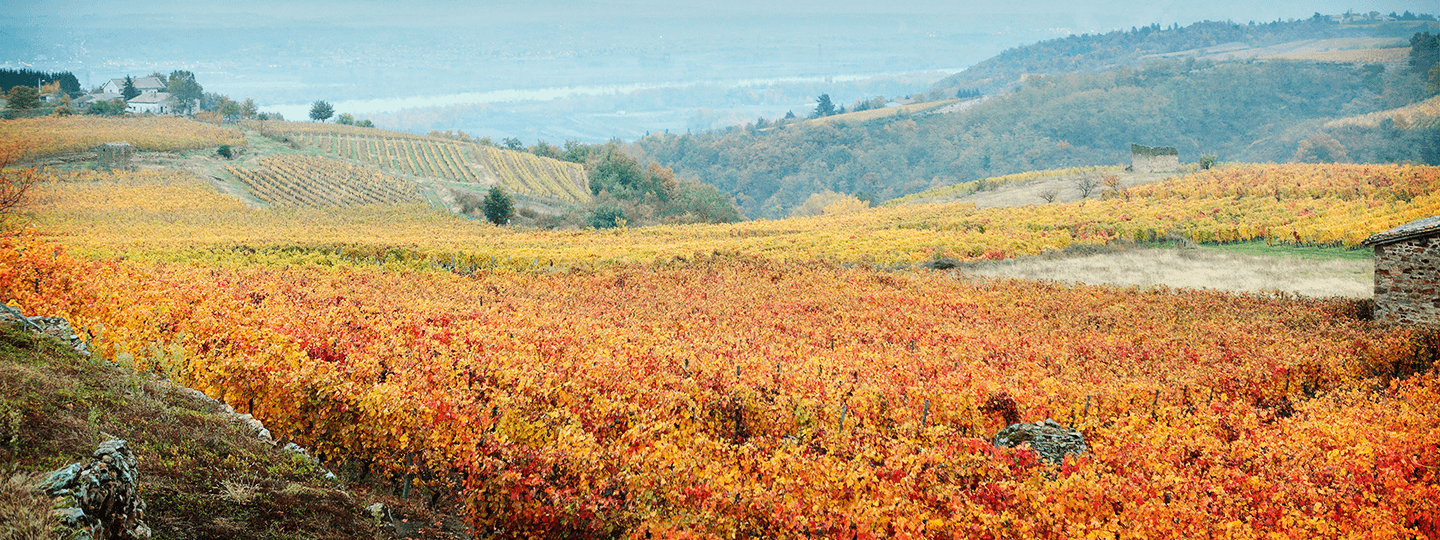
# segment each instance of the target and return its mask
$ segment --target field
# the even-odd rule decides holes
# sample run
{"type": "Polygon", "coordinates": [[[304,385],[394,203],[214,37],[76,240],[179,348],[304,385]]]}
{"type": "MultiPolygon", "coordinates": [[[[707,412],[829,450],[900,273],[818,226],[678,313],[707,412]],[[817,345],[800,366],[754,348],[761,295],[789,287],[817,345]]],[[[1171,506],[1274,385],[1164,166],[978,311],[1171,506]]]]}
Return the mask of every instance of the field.
{"type": "Polygon", "coordinates": [[[850,214],[720,225],[663,226],[605,231],[526,231],[498,228],[436,210],[418,211],[412,207],[272,211],[246,208],[237,200],[223,196],[209,181],[181,173],[60,173],[40,189],[40,213],[33,218],[43,231],[85,256],[154,260],[225,259],[237,241],[261,248],[283,246],[300,261],[370,260],[431,269],[464,260],[466,267],[526,270],[542,267],[585,268],[609,264],[644,262],[718,251],[783,260],[819,260],[875,266],[913,265],[944,257],[966,260],[1011,258],[1079,245],[1160,240],[1173,235],[1203,242],[1262,241],[1269,244],[1354,246],[1370,234],[1440,211],[1437,167],[1355,165],[1271,165],[1234,167],[1196,173],[1165,182],[1125,188],[1118,196],[1067,203],[980,209],[968,203],[903,205],[850,214]],[[187,207],[157,210],[150,199],[157,189],[196,203],[187,207]]]}
{"type": "Polygon", "coordinates": [[[1308,52],[1296,52],[1267,57],[1266,58],[1346,63],[1403,65],[1407,62],[1410,48],[1406,47],[1391,48],[1335,50],[1308,52]]]}
{"type": "Polygon", "coordinates": [[[409,175],[475,185],[482,188],[498,184],[516,194],[573,203],[589,201],[591,197],[582,165],[517,152],[441,138],[341,125],[292,122],[252,122],[246,124],[264,132],[293,136],[296,140],[335,156],[394,170],[409,175]]]}
{"type": "Polygon", "coordinates": [[[811,123],[826,124],[834,122],[863,122],[896,115],[915,114],[934,110],[963,101],[958,99],[949,99],[891,107],[880,108],[834,115],[816,119],[806,120],[811,123]]]}
{"type": "Polygon", "coordinates": [[[1432,129],[1440,124],[1440,95],[1421,102],[1394,109],[1335,120],[1325,123],[1324,128],[1331,129],[1352,126],[1374,128],[1386,120],[1392,120],[1397,129],[1418,128],[1432,129]]]}
{"type": "Polygon", "coordinates": [[[16,159],[31,159],[63,154],[88,152],[104,142],[126,141],[143,151],[170,151],[198,149],[222,145],[245,146],[246,141],[239,130],[219,127],[182,118],[167,116],[128,118],[105,118],[107,117],[83,116],[33,118],[0,122],[0,148],[20,148],[16,159]]]}
{"type": "MultiPolygon", "coordinates": [[[[1376,325],[1365,300],[971,277],[917,266],[943,257],[977,265],[1058,251],[1163,241],[1345,248],[1376,232],[1440,211],[1440,168],[1390,165],[1230,165],[1077,201],[1002,208],[962,203],[906,204],[836,215],[731,224],[546,232],[497,227],[418,203],[326,207],[300,203],[253,209],[204,178],[184,171],[47,171],[23,234],[0,237],[0,299],[29,313],[67,317],[100,355],[164,373],[259,418],[279,437],[312,448],[348,481],[434,501],[468,521],[478,537],[673,538],[1187,538],[1204,529],[1229,538],[1432,537],[1440,534],[1440,379],[1440,330],[1376,325]],[[1051,467],[1028,448],[997,448],[989,440],[1007,423],[1048,419],[1080,429],[1090,450],[1051,467]]],[[[239,177],[308,169],[286,185],[297,186],[345,170],[335,158],[273,155],[239,177]]],[[[362,128],[314,128],[298,137],[327,137],[358,149],[362,128]]],[[[400,181],[351,164],[357,176],[394,188],[400,181]]],[[[296,189],[273,187],[275,201],[302,200],[296,189]]],[[[426,163],[454,172],[450,158],[427,152],[426,163]]]]}

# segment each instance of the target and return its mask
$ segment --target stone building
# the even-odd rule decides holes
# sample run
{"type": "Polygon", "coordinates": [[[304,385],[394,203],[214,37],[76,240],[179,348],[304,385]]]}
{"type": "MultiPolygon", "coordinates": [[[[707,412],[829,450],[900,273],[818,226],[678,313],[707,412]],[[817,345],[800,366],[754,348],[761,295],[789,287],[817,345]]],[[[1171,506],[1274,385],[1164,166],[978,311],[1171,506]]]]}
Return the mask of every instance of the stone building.
{"type": "Polygon", "coordinates": [[[130,159],[135,151],[134,147],[127,142],[107,142],[96,147],[98,160],[97,169],[131,169],[130,159]]]}
{"type": "Polygon", "coordinates": [[[1413,221],[1367,238],[1361,246],[1373,247],[1375,255],[1375,275],[1374,279],[1375,317],[1378,321],[1403,324],[1440,324],[1440,215],[1413,221]]]}
{"type": "Polygon", "coordinates": [[[1178,158],[1178,151],[1172,147],[1151,147],[1132,143],[1131,147],[1132,155],[1131,171],[1139,173],[1166,172],[1179,171],[1181,167],[1178,158]]]}

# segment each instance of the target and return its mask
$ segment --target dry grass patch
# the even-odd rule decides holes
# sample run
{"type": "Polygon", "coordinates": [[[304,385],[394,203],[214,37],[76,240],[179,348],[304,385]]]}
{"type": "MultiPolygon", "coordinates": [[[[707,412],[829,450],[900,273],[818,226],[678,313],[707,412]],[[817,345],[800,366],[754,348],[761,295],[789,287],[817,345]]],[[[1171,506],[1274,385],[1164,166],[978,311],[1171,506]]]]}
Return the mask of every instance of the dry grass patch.
{"type": "Polygon", "coordinates": [[[1210,247],[1164,249],[1122,249],[1085,255],[1037,257],[973,264],[963,270],[964,275],[990,277],[1010,277],[1063,282],[1146,286],[1159,285],[1188,288],[1206,288],[1237,292],[1283,292],[1315,297],[1369,298],[1373,296],[1373,261],[1307,258],[1290,255],[1271,256],[1236,253],[1210,247]]]}

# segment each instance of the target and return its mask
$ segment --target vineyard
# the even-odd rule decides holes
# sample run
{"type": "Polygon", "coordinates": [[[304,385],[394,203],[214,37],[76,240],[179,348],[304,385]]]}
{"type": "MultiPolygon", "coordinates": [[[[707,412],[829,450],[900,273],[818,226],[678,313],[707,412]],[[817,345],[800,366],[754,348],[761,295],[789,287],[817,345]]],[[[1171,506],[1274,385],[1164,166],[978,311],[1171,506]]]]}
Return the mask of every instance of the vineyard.
{"type": "Polygon", "coordinates": [[[121,263],[73,258],[58,246],[7,237],[0,249],[0,295],[23,310],[69,316],[99,353],[165,372],[264,420],[272,430],[314,449],[341,471],[414,483],[417,492],[456,501],[479,534],[509,537],[773,537],[777,538],[1190,537],[1197,530],[1221,531],[1227,538],[1408,537],[1440,535],[1440,382],[1429,368],[1440,345],[1436,331],[1382,327],[1361,320],[1362,308],[1352,302],[1175,290],[1069,286],[1020,281],[960,282],[942,273],[898,273],[712,254],[569,273],[394,272],[375,267],[121,263]],[[1086,434],[1091,451],[1052,469],[1029,450],[991,447],[987,439],[1008,421],[1050,418],[1086,434]]]}
{"type": "Polygon", "coordinates": [[[223,145],[244,146],[248,143],[240,131],[171,116],[158,116],[127,118],[112,118],[92,116],[69,116],[22,119],[0,122],[0,148],[22,148],[20,159],[31,159],[57,155],[92,151],[97,145],[107,142],[122,141],[129,142],[139,150],[161,152],[201,149],[223,145]]]}
{"type": "Polygon", "coordinates": [[[1009,184],[1018,184],[1046,178],[1062,178],[1083,175],[1098,176],[1108,174],[1118,174],[1125,169],[1120,166],[1091,166],[1026,172],[954,184],[907,195],[884,202],[885,206],[895,206],[935,200],[962,197],[984,189],[992,189],[1009,184]]]}
{"type": "Polygon", "coordinates": [[[498,183],[515,193],[533,197],[557,199],[570,202],[584,202],[590,199],[584,170],[581,165],[524,153],[434,137],[397,133],[357,127],[307,123],[285,123],[279,126],[269,125],[265,129],[294,136],[305,144],[344,158],[360,161],[414,175],[482,185],[498,183]]]}
{"type": "Polygon", "coordinates": [[[1403,65],[1407,63],[1410,49],[1406,47],[1393,48],[1357,49],[1312,52],[1299,52],[1266,57],[1270,58],[1322,62],[1403,65]]]}
{"type": "MultiPolygon", "coordinates": [[[[1270,165],[1224,167],[1075,203],[981,210],[965,204],[907,205],[790,220],[594,231],[529,232],[504,229],[416,205],[250,208],[183,171],[47,172],[26,235],[0,238],[0,298],[28,312],[68,317],[100,355],[166,373],[263,420],[277,434],[314,449],[338,471],[455,504],[481,536],[841,538],[1186,537],[1205,529],[1231,538],[1410,537],[1440,535],[1440,383],[1434,370],[1440,332],[1368,323],[1366,305],[1350,300],[959,279],[951,273],[874,267],[942,257],[1003,258],[1078,244],[1144,240],[1175,233],[1199,240],[1351,245],[1370,234],[1440,210],[1440,168],[1415,166],[1270,165]],[[1005,423],[1048,419],[1080,429],[1091,451],[1052,468],[1026,448],[998,448],[987,442],[1005,423]]],[[[307,179],[346,177],[338,160],[269,157],[261,170],[307,179]]]]}
{"type": "Polygon", "coordinates": [[[640,262],[719,251],[780,260],[819,260],[880,266],[921,264],[936,258],[991,259],[1029,255],[1076,245],[1159,240],[1175,235],[1203,242],[1263,241],[1282,244],[1354,246],[1369,235],[1421,217],[1440,214],[1440,167],[1385,165],[1268,165],[1231,167],[1199,172],[1162,183],[1127,188],[1103,199],[1022,207],[981,209],[965,203],[901,205],[839,215],[721,225],[662,226],[612,231],[522,231],[496,228],[422,207],[335,209],[322,212],[236,209],[238,202],[212,198],[215,191],[206,180],[180,174],[116,173],[97,183],[57,173],[56,180],[40,187],[40,210],[34,221],[82,255],[150,260],[180,260],[198,257],[229,257],[238,237],[252,247],[233,254],[248,260],[253,251],[280,245],[299,249],[299,260],[348,261],[473,270],[497,268],[532,270],[547,267],[579,268],[640,262]],[[193,193],[191,209],[154,210],[148,184],[162,182],[168,191],[193,193]]]}
{"type": "Polygon", "coordinates": [[[386,175],[367,168],[324,157],[297,155],[272,155],[264,158],[259,169],[227,168],[229,172],[248,186],[255,196],[272,205],[317,207],[380,204],[396,204],[424,201],[424,195],[418,185],[411,181],[386,175]]]}

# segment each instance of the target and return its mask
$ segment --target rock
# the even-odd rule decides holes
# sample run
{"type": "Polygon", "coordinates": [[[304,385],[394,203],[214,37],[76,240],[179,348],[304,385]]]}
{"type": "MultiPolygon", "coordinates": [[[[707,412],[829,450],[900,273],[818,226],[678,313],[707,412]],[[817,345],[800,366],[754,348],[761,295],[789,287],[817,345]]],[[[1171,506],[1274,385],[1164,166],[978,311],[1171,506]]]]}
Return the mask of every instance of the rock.
{"type": "Polygon", "coordinates": [[[961,263],[956,259],[945,257],[941,257],[923,264],[922,267],[939,270],[946,270],[959,267],[961,263]]]}
{"type": "Polygon", "coordinates": [[[0,310],[0,321],[15,321],[23,324],[35,331],[53,336],[67,344],[81,354],[87,356],[91,355],[88,345],[74,330],[66,319],[58,317],[26,317],[13,307],[5,306],[5,310],[0,310]]]}
{"type": "Polygon", "coordinates": [[[76,463],[51,473],[42,481],[41,486],[47,494],[58,499],[55,513],[64,526],[74,531],[76,539],[149,539],[152,532],[143,520],[146,504],[137,492],[138,480],[137,461],[123,440],[110,440],[99,444],[90,463],[76,463]]]}
{"type": "Polygon", "coordinates": [[[995,437],[992,444],[998,447],[1014,447],[1024,443],[1029,443],[1031,448],[1043,462],[1056,466],[1062,465],[1065,454],[1082,455],[1089,450],[1082,433],[1075,430],[1067,428],[1049,418],[1042,422],[1013,424],[1001,430],[995,437]]]}

